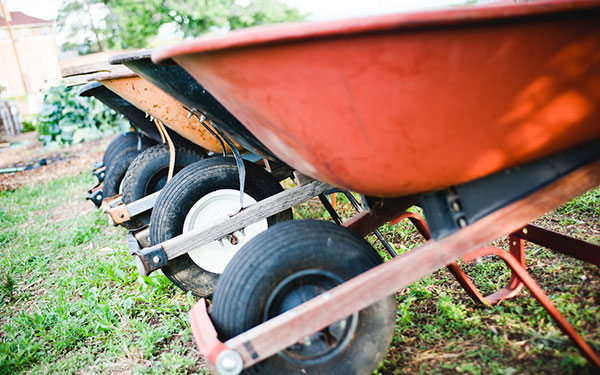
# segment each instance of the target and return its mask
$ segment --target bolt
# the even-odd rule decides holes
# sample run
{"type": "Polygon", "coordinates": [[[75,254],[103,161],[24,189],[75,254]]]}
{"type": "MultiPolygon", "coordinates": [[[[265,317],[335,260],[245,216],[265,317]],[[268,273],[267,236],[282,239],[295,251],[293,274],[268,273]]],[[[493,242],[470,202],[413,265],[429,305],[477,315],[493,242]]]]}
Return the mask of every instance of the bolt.
{"type": "Polygon", "coordinates": [[[245,228],[241,229],[239,231],[241,235],[245,237],[246,236],[245,232],[245,228]]]}
{"type": "Polygon", "coordinates": [[[467,220],[466,222],[465,218],[460,218],[458,221],[459,227],[466,227],[467,225],[467,220]]]}
{"type": "Polygon", "coordinates": [[[236,361],[231,358],[225,358],[221,361],[221,365],[223,369],[228,370],[233,370],[236,366],[236,361]]]}
{"type": "Polygon", "coordinates": [[[456,201],[452,203],[452,208],[455,212],[459,212],[460,210],[460,206],[458,202],[456,201]]]}
{"type": "Polygon", "coordinates": [[[124,213],[120,212],[122,213],[119,213],[119,218],[124,218],[124,213]]]}
{"type": "Polygon", "coordinates": [[[232,245],[237,245],[239,242],[239,240],[235,235],[231,234],[233,235],[228,235],[228,239],[232,245]]]}
{"type": "Polygon", "coordinates": [[[527,228],[523,228],[522,231],[524,234],[527,234],[528,232],[527,228]]]}
{"type": "Polygon", "coordinates": [[[154,256],[153,258],[153,262],[156,264],[160,263],[160,257],[158,256],[154,256]]]}
{"type": "Polygon", "coordinates": [[[243,361],[239,353],[232,350],[224,350],[218,354],[216,361],[216,367],[217,373],[225,375],[236,375],[240,374],[243,368],[243,361]]]}
{"type": "Polygon", "coordinates": [[[515,242],[514,240],[512,243],[513,246],[516,246],[517,244],[516,240],[515,242]]]}
{"type": "Polygon", "coordinates": [[[223,239],[222,238],[218,240],[222,247],[224,247],[223,239]]]}

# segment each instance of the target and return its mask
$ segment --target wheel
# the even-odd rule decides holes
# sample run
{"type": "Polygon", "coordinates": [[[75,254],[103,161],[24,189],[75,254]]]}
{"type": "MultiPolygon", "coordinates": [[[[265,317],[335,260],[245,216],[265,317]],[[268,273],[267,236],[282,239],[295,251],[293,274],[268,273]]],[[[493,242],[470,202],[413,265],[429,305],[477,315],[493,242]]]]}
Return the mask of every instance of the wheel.
{"type": "Polygon", "coordinates": [[[120,193],[122,189],[122,181],[129,166],[133,161],[141,152],[141,150],[133,149],[135,150],[124,150],[123,152],[116,154],[107,167],[106,166],[105,179],[103,185],[103,194],[105,198],[114,196],[120,193]]]}
{"type": "MultiPolygon", "coordinates": [[[[238,170],[232,157],[212,157],[192,164],[180,171],[162,190],[151,215],[150,230],[150,243],[155,245],[188,231],[201,227],[208,227],[215,219],[239,211],[239,185],[238,170]]],[[[293,218],[290,209],[248,226],[242,232],[236,232],[232,238],[207,244],[169,261],[169,266],[162,268],[165,275],[177,286],[198,296],[208,297],[212,295],[218,278],[233,255],[251,238],[273,224],[293,218]]],[[[245,206],[273,195],[283,190],[278,181],[262,168],[254,164],[246,162],[246,179],[244,203],[245,206]]]]}
{"type": "Polygon", "coordinates": [[[126,132],[128,133],[118,135],[111,140],[106,149],[103,156],[103,165],[106,165],[108,160],[109,160],[112,153],[117,149],[126,144],[137,144],[138,140],[138,132],[126,132]]]}
{"type": "MultiPolygon", "coordinates": [[[[160,144],[150,147],[139,154],[132,162],[129,166],[123,179],[122,190],[122,203],[128,204],[160,190],[165,186],[168,174],[170,157],[169,148],[167,144],[160,144]]],[[[193,149],[183,144],[175,144],[176,152],[174,175],[186,166],[202,159],[205,155],[200,148],[193,149]]],[[[150,223],[151,209],[133,218],[122,225],[129,229],[136,229],[150,223]]]]}
{"type": "MultiPolygon", "coordinates": [[[[277,225],[253,238],[240,250],[228,265],[220,279],[213,298],[211,315],[220,339],[224,341],[237,335],[308,300],[381,263],[381,259],[375,250],[363,239],[341,226],[328,222],[312,220],[299,220],[277,225]]],[[[383,357],[391,341],[395,325],[396,310],[395,297],[390,296],[363,310],[333,324],[246,370],[244,374],[371,374],[383,357]]]]}
{"type": "Polygon", "coordinates": [[[130,151],[138,148],[138,145],[141,139],[141,150],[155,144],[155,141],[136,132],[129,132],[117,136],[109,143],[104,153],[103,158],[103,165],[107,166],[114,157],[116,153],[118,153],[123,150],[126,149],[130,151]]]}

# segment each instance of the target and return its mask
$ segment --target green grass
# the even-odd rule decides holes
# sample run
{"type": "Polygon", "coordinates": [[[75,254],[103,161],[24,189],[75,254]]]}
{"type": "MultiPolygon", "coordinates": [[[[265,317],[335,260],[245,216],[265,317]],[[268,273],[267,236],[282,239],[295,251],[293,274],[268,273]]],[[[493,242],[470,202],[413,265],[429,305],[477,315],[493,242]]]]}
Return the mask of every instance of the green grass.
{"type": "Polygon", "coordinates": [[[194,302],[193,298],[180,292],[161,274],[144,278],[139,276],[127,251],[123,229],[108,227],[106,217],[98,210],[81,214],[65,212],[62,207],[82,198],[82,192],[94,182],[88,175],[59,179],[46,184],[23,188],[17,191],[0,193],[0,368],[0,374],[29,372],[37,374],[76,373],[115,373],[128,372],[150,374],[183,374],[202,370],[198,366],[187,321],[187,312],[194,302]]]}
{"type": "MultiPolygon", "coordinates": [[[[160,273],[147,277],[139,276],[126,246],[124,229],[108,227],[106,217],[82,198],[83,193],[94,181],[87,173],[71,178],[61,178],[45,184],[0,193],[0,374],[24,373],[45,374],[101,373],[168,374],[209,373],[202,366],[192,341],[187,314],[196,299],[176,288],[160,273]]],[[[399,291],[396,329],[392,345],[375,373],[380,375],[401,374],[587,374],[593,370],[527,291],[492,308],[473,304],[447,271],[440,270],[399,291]]],[[[528,248],[528,269],[561,311],[593,347],[596,352],[600,352],[600,273],[598,268],[529,244],[528,248]]],[[[600,244],[600,189],[595,189],[538,220],[537,224],[600,244]]],[[[490,293],[505,284],[510,274],[499,261],[486,258],[481,263],[461,264],[484,293],[490,293]]],[[[406,252],[423,242],[418,233],[407,221],[394,225],[386,224],[380,229],[399,252],[406,252]]],[[[294,218],[330,218],[315,199],[294,208],[294,218]]],[[[354,212],[346,198],[338,193],[337,208],[345,218],[354,212]]],[[[383,248],[372,235],[367,238],[383,255],[383,248]]]]}

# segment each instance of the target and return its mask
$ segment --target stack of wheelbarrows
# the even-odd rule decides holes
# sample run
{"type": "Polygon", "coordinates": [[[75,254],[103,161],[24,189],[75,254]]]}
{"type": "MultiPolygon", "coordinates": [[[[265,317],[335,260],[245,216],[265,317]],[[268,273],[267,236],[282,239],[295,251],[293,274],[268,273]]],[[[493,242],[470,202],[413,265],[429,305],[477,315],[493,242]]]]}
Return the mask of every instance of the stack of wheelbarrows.
{"type": "MultiPolygon", "coordinates": [[[[141,274],[147,275],[160,268],[175,285],[202,297],[190,313],[192,329],[198,348],[218,374],[258,373],[370,374],[386,352],[395,327],[395,291],[445,266],[475,302],[489,304],[515,296],[525,285],[592,364],[600,365],[596,355],[525,270],[525,240],[600,266],[600,247],[528,224],[532,220],[600,184],[600,2],[585,0],[561,0],[469,7],[314,23],[288,24],[256,28],[196,39],[172,47],[113,56],[110,71],[92,74],[80,94],[94,96],[127,117],[138,131],[119,136],[108,146],[104,159],[105,175],[102,206],[113,222],[131,228],[127,238],[141,274]],[[428,242],[398,256],[377,232],[393,259],[385,262],[363,238],[384,223],[409,219],[428,242]],[[499,257],[513,271],[508,286],[484,298],[456,263],[491,255],[499,257]],[[292,219],[291,207],[318,195],[335,222],[292,219]],[[344,192],[358,213],[342,223],[325,195],[344,192]],[[508,234],[508,252],[487,244],[508,234]],[[294,175],[298,185],[284,190],[280,181],[294,175]],[[423,208],[424,218],[406,210],[415,204],[423,208]]],[[[88,194],[98,203],[98,187],[88,194]]]]}

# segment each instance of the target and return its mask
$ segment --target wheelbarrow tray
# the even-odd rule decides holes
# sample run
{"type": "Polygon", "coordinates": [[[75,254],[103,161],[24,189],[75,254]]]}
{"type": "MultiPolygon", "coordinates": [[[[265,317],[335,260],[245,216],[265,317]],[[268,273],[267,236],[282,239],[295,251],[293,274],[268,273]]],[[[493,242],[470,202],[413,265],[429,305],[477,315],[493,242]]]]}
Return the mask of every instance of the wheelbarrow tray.
{"type": "Polygon", "coordinates": [[[155,62],[162,62],[172,58],[204,86],[279,158],[303,173],[342,188],[370,195],[397,196],[441,188],[471,180],[563,150],[600,136],[600,3],[595,0],[541,2],[501,6],[469,7],[438,11],[389,15],[316,23],[289,24],[255,28],[213,37],[200,38],[154,52],[152,57],[155,62]]]}
{"type": "Polygon", "coordinates": [[[174,64],[168,65],[157,65],[150,60],[151,50],[143,50],[114,56],[109,59],[111,64],[123,64],[159,88],[190,108],[196,108],[216,123],[216,125],[246,149],[271,159],[275,159],[274,155],[255,137],[244,126],[189,74],[179,66],[174,64]]]}
{"type": "MultiPolygon", "coordinates": [[[[161,142],[161,138],[156,126],[146,114],[127,101],[98,82],[92,82],[82,86],[79,90],[79,96],[93,97],[118,113],[122,114],[130,123],[135,129],[145,134],[157,142],[161,142]]],[[[189,142],[168,128],[169,134],[173,141],[178,142],[189,142]]]]}
{"type": "Polygon", "coordinates": [[[220,143],[215,137],[194,118],[188,118],[188,112],[183,108],[182,104],[143,78],[130,71],[115,73],[100,73],[90,76],[88,80],[96,80],[142,111],[159,120],[184,138],[205,149],[217,153],[222,151],[220,143]]]}

